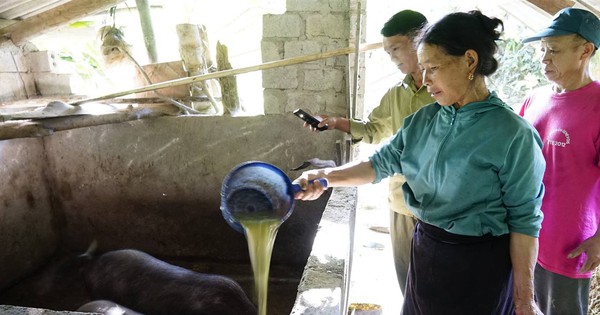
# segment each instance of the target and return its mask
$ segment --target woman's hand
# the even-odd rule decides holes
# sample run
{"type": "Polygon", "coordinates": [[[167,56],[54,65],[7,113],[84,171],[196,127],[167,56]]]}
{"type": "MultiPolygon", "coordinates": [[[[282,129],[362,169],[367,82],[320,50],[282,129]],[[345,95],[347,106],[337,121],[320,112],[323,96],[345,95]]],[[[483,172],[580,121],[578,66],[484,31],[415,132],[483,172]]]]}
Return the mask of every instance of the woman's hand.
{"type": "Polygon", "coordinates": [[[513,269],[513,297],[515,305],[515,315],[536,315],[543,314],[535,303],[534,296],[534,271],[537,259],[538,247],[538,239],[521,233],[511,232],[510,237],[510,252],[513,269]]]}
{"type": "Polygon", "coordinates": [[[314,200],[319,198],[323,193],[327,189],[319,181],[314,179],[324,178],[323,170],[311,170],[309,171],[303,172],[301,176],[294,180],[294,183],[297,184],[301,187],[301,190],[295,194],[295,199],[304,200],[314,200]]]}
{"type": "Polygon", "coordinates": [[[310,170],[305,172],[299,177],[292,182],[301,186],[301,190],[295,194],[295,199],[306,200],[313,200],[319,198],[326,188],[316,179],[326,179],[328,187],[351,187],[370,183],[375,180],[375,172],[369,160],[365,159],[352,162],[333,168],[327,168],[315,170],[310,170]]]}

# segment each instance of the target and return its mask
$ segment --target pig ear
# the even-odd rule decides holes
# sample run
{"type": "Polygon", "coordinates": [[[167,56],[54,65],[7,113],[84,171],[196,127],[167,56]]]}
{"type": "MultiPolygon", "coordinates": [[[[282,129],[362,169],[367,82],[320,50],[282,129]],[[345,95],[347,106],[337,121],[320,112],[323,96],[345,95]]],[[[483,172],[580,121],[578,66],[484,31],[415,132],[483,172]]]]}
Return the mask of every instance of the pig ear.
{"type": "Polygon", "coordinates": [[[97,240],[93,240],[90,244],[87,249],[84,253],[80,255],[80,257],[85,258],[87,258],[91,260],[95,254],[97,250],[97,240]]]}
{"type": "Polygon", "coordinates": [[[70,271],[75,271],[82,275],[86,266],[91,262],[94,257],[95,254],[97,249],[97,241],[93,240],[85,252],[77,256],[72,259],[74,265],[71,265],[72,270],[70,271]]]}

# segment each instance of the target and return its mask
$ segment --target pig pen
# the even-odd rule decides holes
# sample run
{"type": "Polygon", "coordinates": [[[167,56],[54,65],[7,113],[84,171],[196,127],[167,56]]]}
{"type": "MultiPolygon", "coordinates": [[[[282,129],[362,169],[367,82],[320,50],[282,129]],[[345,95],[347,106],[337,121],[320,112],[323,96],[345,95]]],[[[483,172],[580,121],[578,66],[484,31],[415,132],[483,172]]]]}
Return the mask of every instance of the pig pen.
{"type": "MultiPolygon", "coordinates": [[[[311,133],[291,114],[243,117],[164,116],[139,119],[134,115],[96,118],[87,116],[54,118],[0,125],[0,160],[0,249],[0,308],[3,314],[29,314],[27,308],[43,309],[38,314],[66,314],[90,300],[77,272],[63,267],[61,260],[83,253],[94,239],[98,244],[97,253],[124,248],[134,248],[176,265],[200,272],[226,275],[237,281],[254,301],[254,283],[245,237],[227,226],[219,210],[221,181],[233,167],[245,161],[260,160],[278,166],[292,178],[301,173],[288,170],[311,158],[336,160],[336,141],[340,140],[338,133],[311,133]]],[[[294,213],[282,226],[277,236],[272,256],[268,298],[268,314],[340,314],[345,305],[345,274],[348,268],[348,216],[355,204],[356,191],[352,189],[331,189],[322,198],[312,202],[296,202],[294,213]]]]}

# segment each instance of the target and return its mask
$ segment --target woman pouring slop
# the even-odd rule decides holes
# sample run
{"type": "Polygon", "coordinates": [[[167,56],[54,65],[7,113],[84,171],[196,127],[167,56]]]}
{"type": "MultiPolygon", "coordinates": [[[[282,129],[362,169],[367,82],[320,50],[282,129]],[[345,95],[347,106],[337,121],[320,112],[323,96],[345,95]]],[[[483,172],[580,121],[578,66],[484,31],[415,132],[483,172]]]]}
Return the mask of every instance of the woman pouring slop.
{"type": "Polygon", "coordinates": [[[436,101],[408,117],[390,142],[367,160],[353,162],[339,167],[307,171],[296,180],[304,189],[296,194],[296,199],[313,200],[322,195],[323,187],[316,181],[310,185],[307,181],[316,178],[327,178],[329,187],[352,186],[378,182],[397,173],[403,174],[407,181],[403,187],[406,203],[419,220],[413,238],[410,268],[402,315],[472,314],[477,315],[540,314],[533,297],[533,274],[537,253],[537,241],[542,219],[540,208],[543,191],[542,180],[545,164],[541,151],[541,141],[536,131],[487,88],[484,78],[497,70],[498,64],[494,57],[503,24],[501,20],[487,17],[477,10],[466,13],[452,13],[426,28],[418,41],[418,55],[423,74],[423,82],[436,101]]]}

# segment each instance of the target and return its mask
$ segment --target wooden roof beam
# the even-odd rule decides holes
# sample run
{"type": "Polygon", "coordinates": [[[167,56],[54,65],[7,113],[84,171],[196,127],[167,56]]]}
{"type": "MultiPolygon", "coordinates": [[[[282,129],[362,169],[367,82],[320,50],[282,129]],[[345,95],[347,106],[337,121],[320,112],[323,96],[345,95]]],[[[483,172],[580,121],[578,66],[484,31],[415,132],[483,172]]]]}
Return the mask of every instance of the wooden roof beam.
{"type": "Polygon", "coordinates": [[[575,3],[575,1],[569,0],[525,0],[530,3],[531,3],[540,8],[551,15],[553,15],[562,9],[568,7],[572,7],[575,3]]]}
{"type": "Polygon", "coordinates": [[[11,39],[15,45],[20,45],[29,39],[43,34],[88,16],[107,9],[125,0],[72,0],[62,5],[26,19],[15,23],[0,29],[0,43],[11,39]]]}

